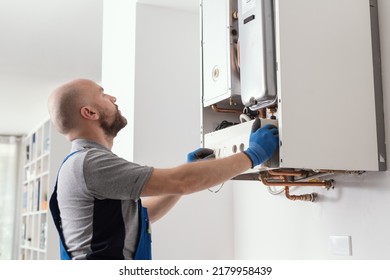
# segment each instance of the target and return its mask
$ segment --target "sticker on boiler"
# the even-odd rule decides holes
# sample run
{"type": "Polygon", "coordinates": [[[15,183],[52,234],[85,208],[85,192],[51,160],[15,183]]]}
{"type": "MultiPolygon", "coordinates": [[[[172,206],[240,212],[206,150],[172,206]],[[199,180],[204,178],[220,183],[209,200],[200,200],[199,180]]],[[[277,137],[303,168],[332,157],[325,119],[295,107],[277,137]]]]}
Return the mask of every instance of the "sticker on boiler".
{"type": "Polygon", "coordinates": [[[251,10],[251,9],[255,8],[256,4],[256,0],[243,0],[242,3],[242,14],[244,14],[251,10]]]}

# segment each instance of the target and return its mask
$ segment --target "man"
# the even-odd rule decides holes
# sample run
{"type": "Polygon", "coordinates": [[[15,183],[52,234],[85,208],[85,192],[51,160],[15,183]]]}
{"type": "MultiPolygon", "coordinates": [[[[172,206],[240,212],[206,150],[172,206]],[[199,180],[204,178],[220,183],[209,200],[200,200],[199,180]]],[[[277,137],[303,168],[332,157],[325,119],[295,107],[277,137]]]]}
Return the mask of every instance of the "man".
{"type": "MultiPolygon", "coordinates": [[[[276,127],[269,125],[251,132],[249,148],[245,151],[223,159],[198,161],[167,169],[161,169],[138,165],[120,158],[111,152],[114,137],[127,123],[126,118],[122,116],[116,104],[116,98],[105,93],[103,88],[94,82],[86,79],[78,79],[69,82],[55,90],[49,97],[49,110],[52,122],[58,131],[66,136],[72,143],[72,152],[65,160],[60,169],[54,193],[50,202],[51,210],[61,238],[61,259],[151,259],[151,242],[148,221],[154,222],[167,213],[175,204],[181,196],[203,190],[226,181],[254,166],[258,165],[270,158],[278,146],[278,132],[276,127]],[[140,197],[144,197],[142,204],[140,197]]],[[[189,154],[189,159],[202,158],[211,154],[210,150],[203,149],[189,154]]]]}

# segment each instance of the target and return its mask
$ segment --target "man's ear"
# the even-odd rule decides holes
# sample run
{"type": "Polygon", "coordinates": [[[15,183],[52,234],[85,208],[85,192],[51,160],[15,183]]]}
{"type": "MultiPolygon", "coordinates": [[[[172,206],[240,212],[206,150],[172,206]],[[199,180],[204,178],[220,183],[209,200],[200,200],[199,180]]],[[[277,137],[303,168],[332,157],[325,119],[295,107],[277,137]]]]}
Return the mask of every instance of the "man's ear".
{"type": "Polygon", "coordinates": [[[83,118],[90,120],[95,120],[99,119],[99,115],[97,110],[95,110],[95,108],[89,106],[85,106],[80,109],[80,113],[83,118]]]}

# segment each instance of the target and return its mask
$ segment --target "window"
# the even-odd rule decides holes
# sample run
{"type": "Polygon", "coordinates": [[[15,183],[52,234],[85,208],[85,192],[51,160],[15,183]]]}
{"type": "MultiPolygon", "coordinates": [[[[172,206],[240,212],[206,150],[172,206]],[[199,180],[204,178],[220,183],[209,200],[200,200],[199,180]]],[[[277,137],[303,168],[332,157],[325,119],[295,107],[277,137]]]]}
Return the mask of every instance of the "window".
{"type": "Polygon", "coordinates": [[[17,189],[18,151],[20,138],[12,136],[0,136],[0,260],[13,259],[13,250],[15,234],[16,203],[17,189]]]}

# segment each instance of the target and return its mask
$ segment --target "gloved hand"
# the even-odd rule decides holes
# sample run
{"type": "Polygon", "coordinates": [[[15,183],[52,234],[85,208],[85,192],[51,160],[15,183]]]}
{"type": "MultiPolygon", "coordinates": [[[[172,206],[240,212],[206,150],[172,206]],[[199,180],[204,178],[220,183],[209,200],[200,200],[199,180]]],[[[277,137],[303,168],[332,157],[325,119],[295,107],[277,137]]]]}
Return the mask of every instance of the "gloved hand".
{"type": "Polygon", "coordinates": [[[253,123],[249,141],[249,148],[244,151],[244,152],[250,159],[252,163],[252,168],[268,160],[274,153],[278,146],[279,140],[278,129],[274,125],[268,124],[261,128],[260,119],[257,118],[254,123],[253,123]]]}
{"type": "Polygon", "coordinates": [[[198,149],[192,152],[188,153],[187,158],[187,162],[192,162],[203,159],[215,158],[214,150],[206,148],[198,148],[198,149]]]}

